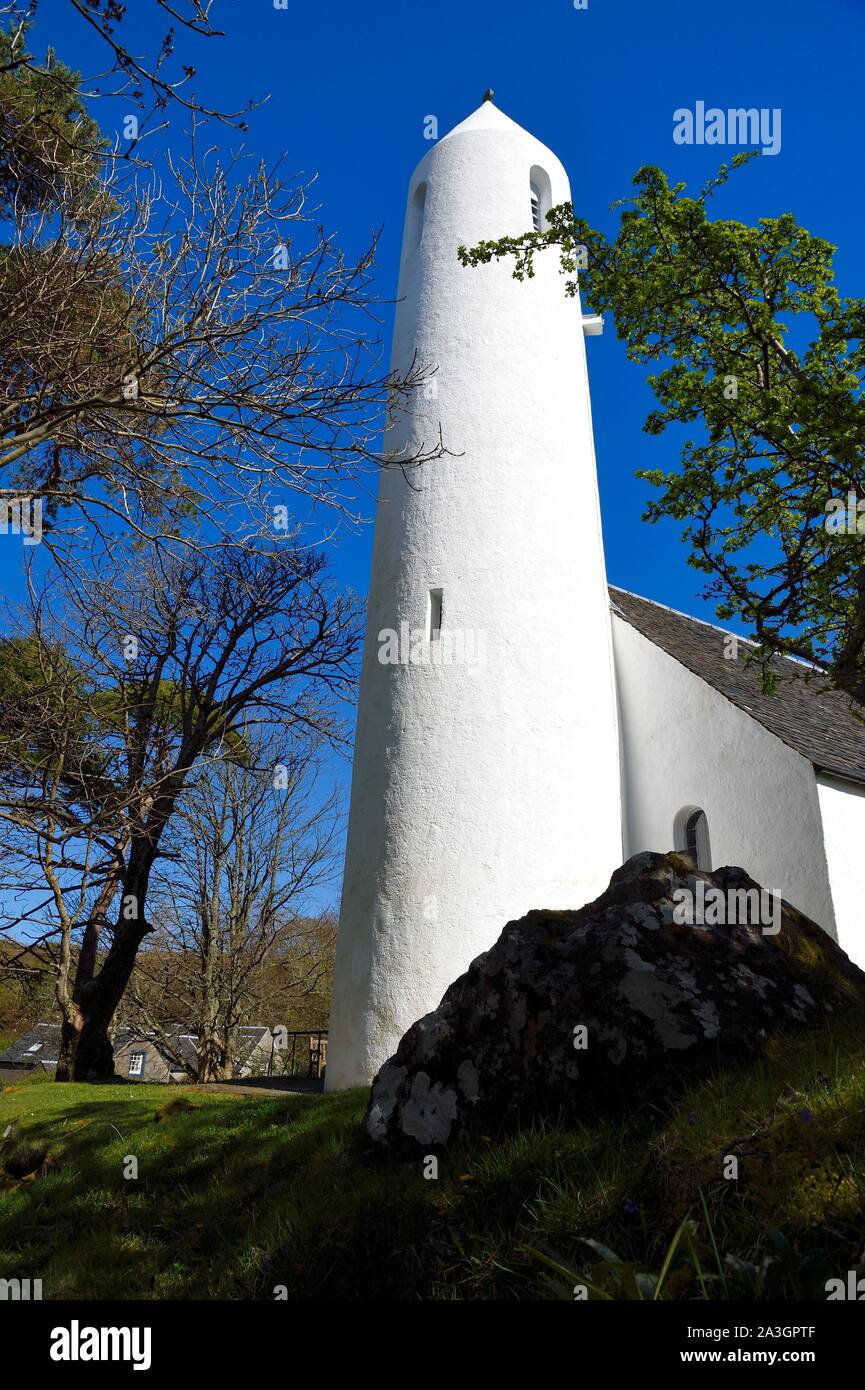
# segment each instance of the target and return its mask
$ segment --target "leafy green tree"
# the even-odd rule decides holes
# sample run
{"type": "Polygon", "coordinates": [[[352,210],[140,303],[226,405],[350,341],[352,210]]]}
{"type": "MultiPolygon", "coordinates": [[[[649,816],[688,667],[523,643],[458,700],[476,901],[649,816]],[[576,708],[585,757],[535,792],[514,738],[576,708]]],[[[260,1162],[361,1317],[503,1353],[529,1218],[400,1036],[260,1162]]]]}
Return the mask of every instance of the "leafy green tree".
{"type": "Polygon", "coordinates": [[[79,77],[49,50],[43,65],[35,66],[25,44],[25,32],[0,28],[0,214],[6,220],[18,212],[51,206],[54,210],[77,198],[83,202],[96,186],[100,158],[107,145],[96,122],[89,117],[79,89],[79,77]]]}
{"type": "Polygon", "coordinates": [[[512,257],[517,280],[533,276],[536,255],[557,247],[566,294],[575,295],[578,280],[591,312],[610,312],[632,363],[656,368],[648,379],[658,402],[644,426],[654,436],[677,424],[688,429],[678,469],[639,470],[660,492],[645,513],[650,522],[667,516],[683,523],[690,564],[707,577],[705,593],[716,600],[719,617],[741,619],[756,639],[766,687],[772,688],[771,656],[782,653],[811,662],[858,705],[865,704],[865,409],[863,398],[865,300],[841,297],[834,284],[832,244],[799,226],[792,214],[760,219],[755,226],[709,216],[709,201],[736,168],[755,156],[740,153],[694,198],[655,167],[643,167],[635,176],[636,195],[614,205],[621,210],[617,234],[611,239],[574,216],[570,203],[551,209],[545,230],[459,248],[460,260],[468,267],[512,257]]]}

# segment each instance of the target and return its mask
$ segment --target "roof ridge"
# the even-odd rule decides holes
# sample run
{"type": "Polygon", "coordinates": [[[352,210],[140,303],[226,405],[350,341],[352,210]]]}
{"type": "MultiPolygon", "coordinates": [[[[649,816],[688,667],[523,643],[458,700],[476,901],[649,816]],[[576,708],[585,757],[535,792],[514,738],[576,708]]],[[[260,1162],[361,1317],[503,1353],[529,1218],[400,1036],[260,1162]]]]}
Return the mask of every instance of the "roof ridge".
{"type": "MultiPolygon", "coordinates": [[[[691,614],[616,585],[608,584],[608,590],[620,593],[656,608],[673,614],[727,636],[731,636],[758,650],[759,643],[734,631],[691,614]]],[[[804,659],[783,653],[775,653],[770,659],[789,661],[796,665],[819,673],[821,668],[804,659]]]]}

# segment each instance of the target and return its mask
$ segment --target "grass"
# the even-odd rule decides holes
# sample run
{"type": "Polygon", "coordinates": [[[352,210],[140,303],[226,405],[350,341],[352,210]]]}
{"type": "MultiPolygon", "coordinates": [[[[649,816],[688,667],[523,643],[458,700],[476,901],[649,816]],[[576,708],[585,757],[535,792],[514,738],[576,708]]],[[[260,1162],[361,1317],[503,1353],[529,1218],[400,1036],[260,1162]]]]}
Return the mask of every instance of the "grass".
{"type": "Polygon", "coordinates": [[[538,1124],[528,1131],[452,1151],[440,1160],[438,1180],[424,1179],[421,1162],[385,1163],[366,1154],[358,1132],[365,1092],[260,1098],[117,1084],[94,1086],[28,1082],[0,1092],[0,1128],[13,1119],[33,1144],[47,1144],[50,1156],[40,1175],[0,1187],[0,1277],[42,1278],[45,1298],[273,1298],[278,1285],[292,1298],[572,1298],[571,1285],[591,1265],[593,1285],[622,1286],[609,1278],[613,1257],[590,1250],[585,1240],[599,1241],[630,1267],[659,1272],[684,1219],[694,1218],[693,1239],[676,1247],[698,1249],[700,1257],[666,1265],[663,1296],[694,1297],[744,1294],[765,1259],[773,1257],[775,1297],[821,1296],[824,1277],[854,1268],[862,1252],[865,1194],[865,1014],[856,1012],[817,1033],[785,1043],[760,1062],[725,1068],[662,1110],[641,1110],[625,1120],[538,1124]],[[723,1178],[725,1156],[738,1157],[738,1181],[723,1178]],[[123,1177],[130,1156],[137,1160],[138,1179],[123,1177]]]}

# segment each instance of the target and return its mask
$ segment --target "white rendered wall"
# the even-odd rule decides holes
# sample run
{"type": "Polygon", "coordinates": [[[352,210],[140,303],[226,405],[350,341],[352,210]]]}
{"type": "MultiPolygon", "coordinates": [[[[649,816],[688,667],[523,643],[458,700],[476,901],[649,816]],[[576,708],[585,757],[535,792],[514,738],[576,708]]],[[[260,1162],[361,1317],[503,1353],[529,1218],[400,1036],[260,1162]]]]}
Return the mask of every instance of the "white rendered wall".
{"type": "Polygon", "coordinates": [[[835,918],[823,841],[822,818],[815,774],[811,763],[614,614],[613,627],[623,751],[623,794],[626,811],[625,835],[628,855],[647,850],[665,852],[674,848],[674,819],[683,806],[702,807],[708,818],[713,867],[741,866],[766,888],[778,892],[835,937],[835,918]]]}
{"type": "Polygon", "coordinates": [[[865,860],[865,788],[820,774],[818,778],[818,793],[823,819],[824,838],[837,926],[837,938],[840,945],[860,968],[865,969],[865,913],[862,895],[862,871],[865,860]]]}
{"type": "Polygon", "coordinates": [[[411,180],[392,360],[401,370],[417,359],[437,367],[435,398],[418,398],[410,421],[396,422],[384,442],[394,452],[442,437],[455,456],[429,464],[407,479],[394,467],[381,472],[360,699],[327,1074],[328,1088],[368,1082],[413,1022],[436,1006],[447,986],[496,940],[507,921],[537,907],[577,907],[600,892],[621,860],[620,782],[610,631],[580,304],[565,296],[554,252],[540,263],[535,279],[518,284],[505,263],[465,270],[457,260],[457,246],[531,229],[530,170],[542,169],[554,204],[571,198],[566,174],[552,154],[488,103],[427,153],[411,180]],[[444,590],[444,628],[481,634],[485,664],[434,666],[380,664],[378,634],[385,629],[424,629],[431,587],[444,590]],[[420,183],[427,185],[422,239],[417,247],[413,197],[420,183]]]}

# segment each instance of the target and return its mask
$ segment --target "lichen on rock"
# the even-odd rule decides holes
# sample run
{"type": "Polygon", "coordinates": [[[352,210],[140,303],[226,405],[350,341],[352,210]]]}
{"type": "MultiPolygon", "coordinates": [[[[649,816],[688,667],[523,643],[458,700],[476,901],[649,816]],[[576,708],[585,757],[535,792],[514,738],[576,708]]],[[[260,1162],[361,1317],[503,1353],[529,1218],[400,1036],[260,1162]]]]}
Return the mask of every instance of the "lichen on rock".
{"type": "Polygon", "coordinates": [[[438,1008],[413,1025],[374,1081],[364,1124],[367,1139],[391,1152],[427,1150],[543,1116],[586,1116],[634,1107],[712,1069],[721,1057],[754,1055],[776,1036],[816,1024],[828,1014],[865,998],[865,976],[826,933],[786,902],[781,905],[780,930],[751,920],[683,923],[673,909],[683,892],[718,890],[728,904],[747,903],[747,890],[762,890],[742,869],[727,867],[711,873],[697,871],[687,855],[643,853],[627,861],[613,876],[605,894],[577,911],[534,911],[506,924],[498,941],[449,987],[438,1008]]]}

